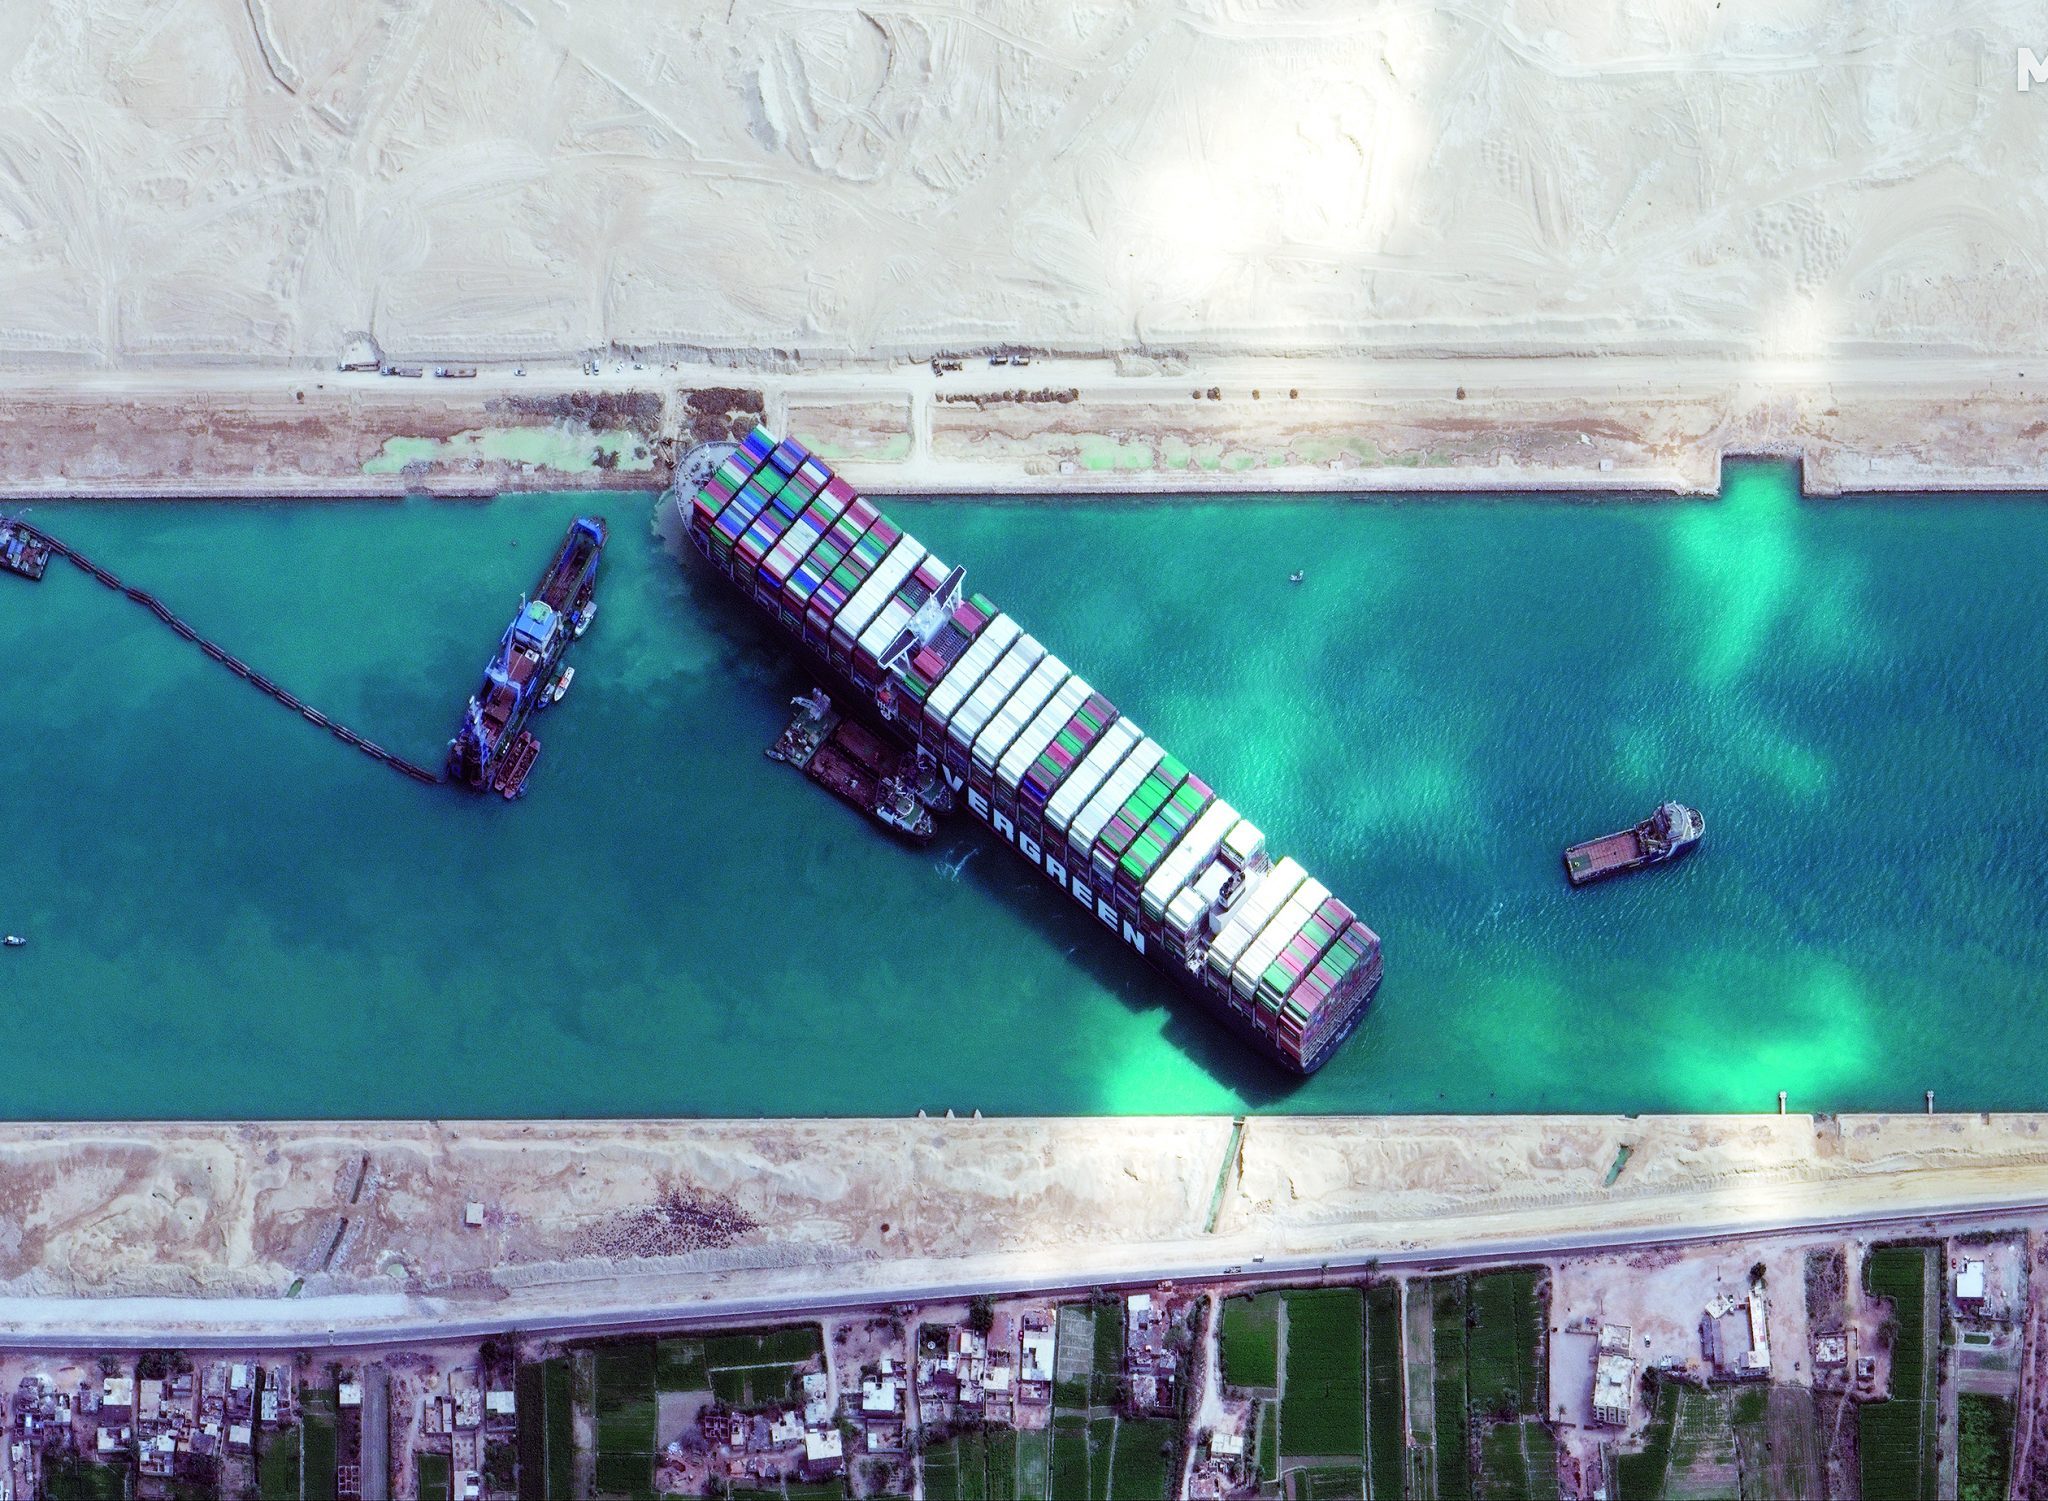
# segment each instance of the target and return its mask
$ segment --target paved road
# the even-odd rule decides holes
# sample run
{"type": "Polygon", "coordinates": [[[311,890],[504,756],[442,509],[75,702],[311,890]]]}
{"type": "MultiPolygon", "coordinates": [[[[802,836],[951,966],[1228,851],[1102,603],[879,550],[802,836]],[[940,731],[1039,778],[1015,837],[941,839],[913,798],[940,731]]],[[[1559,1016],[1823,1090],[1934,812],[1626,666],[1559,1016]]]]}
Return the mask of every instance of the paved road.
{"type": "MultiPolygon", "coordinates": [[[[1762,1238],[1789,1233],[1904,1234],[2009,1225],[2048,1213],[2048,1200],[2026,1199],[1991,1206],[1921,1207],[1909,1212],[1849,1217],[1788,1216],[1733,1224],[1591,1232],[1543,1238],[1401,1248],[1354,1247],[1325,1256],[1247,1256],[1241,1249],[1196,1242],[1156,1247],[1108,1247],[1090,1260],[1044,1270],[1045,1259],[984,1258],[971,1270],[908,1266],[896,1282],[866,1284],[838,1293],[716,1295],[702,1291],[702,1276],[680,1278],[668,1296],[621,1302],[629,1276],[612,1288],[594,1281],[574,1307],[538,1308],[514,1298],[483,1308],[473,1302],[367,1294],[295,1299],[0,1299],[0,1348],[70,1350],[136,1349],[153,1345],[222,1350],[376,1349],[517,1332],[585,1336],[721,1325],[755,1319],[809,1317],[888,1304],[962,1301],[981,1294],[1081,1295],[1098,1288],[1144,1288],[1163,1280],[1236,1282],[1246,1286],[1331,1273],[1504,1264],[1565,1252],[1590,1253],[1762,1238]]],[[[557,1287],[558,1306],[573,1296],[557,1287]]]]}

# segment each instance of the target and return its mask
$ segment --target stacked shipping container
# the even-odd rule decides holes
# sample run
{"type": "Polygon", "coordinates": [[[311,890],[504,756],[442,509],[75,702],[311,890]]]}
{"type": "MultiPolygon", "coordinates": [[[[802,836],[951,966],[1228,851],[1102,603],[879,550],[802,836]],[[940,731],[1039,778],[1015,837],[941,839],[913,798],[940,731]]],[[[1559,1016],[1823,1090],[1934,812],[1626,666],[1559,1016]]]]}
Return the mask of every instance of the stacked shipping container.
{"type": "Polygon", "coordinates": [[[756,429],[683,510],[693,543],[724,573],[778,619],[946,777],[975,813],[1107,926],[1218,1008],[1229,1022],[1287,1067],[1304,1073],[1318,1067],[1362,1015],[1381,977],[1380,942],[1352,911],[1289,858],[1272,861],[1259,830],[982,595],[962,598],[960,576],[895,527],[800,444],[756,429]]]}

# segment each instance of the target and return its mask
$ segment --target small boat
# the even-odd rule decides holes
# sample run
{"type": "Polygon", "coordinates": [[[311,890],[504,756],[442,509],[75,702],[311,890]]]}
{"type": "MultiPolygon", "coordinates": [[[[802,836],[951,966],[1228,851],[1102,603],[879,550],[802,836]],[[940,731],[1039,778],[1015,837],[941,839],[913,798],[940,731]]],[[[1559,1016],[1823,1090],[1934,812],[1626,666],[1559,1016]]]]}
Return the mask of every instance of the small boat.
{"type": "Polygon", "coordinates": [[[566,668],[554,684],[552,688],[550,702],[559,703],[566,694],[573,681],[576,670],[573,666],[566,668]]]}
{"type": "Polygon", "coordinates": [[[576,613],[573,623],[573,639],[581,639],[593,621],[597,612],[596,600],[592,599],[584,604],[583,608],[576,613]]]}
{"type": "Polygon", "coordinates": [[[1566,848],[1563,861],[1572,886],[1585,885],[1611,875],[1632,871],[1676,858],[1693,848],[1704,834],[1704,817],[1696,810],[1676,801],[1666,801],[1648,818],[1631,828],[1566,848]]]}
{"type": "Polygon", "coordinates": [[[25,937],[10,934],[5,936],[4,940],[0,940],[0,943],[9,948],[25,947],[28,941],[25,937]]]}
{"type": "Polygon", "coordinates": [[[1305,572],[1302,570],[1296,570],[1289,576],[1289,582],[1296,585],[1303,584],[1305,577],[1305,572]]]}

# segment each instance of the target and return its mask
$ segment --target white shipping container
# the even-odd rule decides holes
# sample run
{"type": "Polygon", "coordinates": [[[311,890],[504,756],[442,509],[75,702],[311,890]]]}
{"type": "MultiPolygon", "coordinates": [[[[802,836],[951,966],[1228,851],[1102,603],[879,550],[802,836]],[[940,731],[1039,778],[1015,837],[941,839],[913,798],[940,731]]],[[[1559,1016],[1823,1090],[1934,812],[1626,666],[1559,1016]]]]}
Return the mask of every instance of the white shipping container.
{"type": "Polygon", "coordinates": [[[1219,798],[1202,814],[1161,862],[1145,885],[1142,895],[1143,909],[1148,916],[1157,918],[1182,887],[1213,860],[1225,836],[1238,820],[1237,812],[1226,802],[1219,798]]]}
{"type": "Polygon", "coordinates": [[[835,616],[833,625],[835,641],[850,646],[924,556],[925,548],[913,538],[903,535],[835,616]]]}
{"type": "Polygon", "coordinates": [[[1329,895],[1328,887],[1311,877],[1306,879],[1288,903],[1270,920],[1254,942],[1248,946],[1233,968],[1232,985],[1239,995],[1248,1000],[1254,995],[1260,977],[1285,946],[1290,943],[1329,895]]]}
{"type": "Polygon", "coordinates": [[[1027,633],[1022,635],[990,672],[968,701],[954,717],[949,727],[949,738],[964,752],[971,748],[980,731],[985,728],[1002,704],[1044,655],[1044,648],[1027,633]]]}
{"type": "Polygon", "coordinates": [[[990,774],[998,761],[1030,721],[1071,674],[1058,657],[1048,654],[1004,704],[995,719],[976,740],[973,753],[974,764],[985,774],[990,774]]]}
{"type": "Polygon", "coordinates": [[[1047,827],[1064,836],[1074,815],[1114,771],[1128,753],[1143,737],[1135,721],[1120,717],[1108,727],[1065,779],[1049,801],[1046,816],[1047,827]]]}
{"type": "Polygon", "coordinates": [[[999,614],[992,618],[970,646],[934,686],[927,700],[927,717],[943,725],[981,682],[989,670],[1020,634],[1020,628],[1010,616],[999,614]]]}
{"type": "Polygon", "coordinates": [[[1218,932],[1210,948],[1209,963],[1220,979],[1227,981],[1236,961],[1274,914],[1296,891],[1305,877],[1304,869],[1291,857],[1284,857],[1245,895],[1239,898],[1234,909],[1218,932]]]}
{"type": "Polygon", "coordinates": [[[995,781],[1014,792],[1027,771],[1070,720],[1092,690],[1078,675],[1071,674],[1003,755],[997,767],[995,781]]]}
{"type": "Polygon", "coordinates": [[[1103,828],[1165,755],[1163,748],[1146,736],[1073,820],[1069,832],[1071,863],[1078,868],[1091,865],[1094,845],[1103,828]]]}

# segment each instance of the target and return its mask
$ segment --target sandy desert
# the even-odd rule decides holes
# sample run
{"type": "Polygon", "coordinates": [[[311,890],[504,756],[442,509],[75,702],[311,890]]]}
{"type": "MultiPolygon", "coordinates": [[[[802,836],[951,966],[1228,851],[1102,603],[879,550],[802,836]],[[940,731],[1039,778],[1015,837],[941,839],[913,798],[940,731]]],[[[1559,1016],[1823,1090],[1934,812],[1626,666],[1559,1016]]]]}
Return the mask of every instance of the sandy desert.
{"type": "Polygon", "coordinates": [[[300,379],[366,353],[390,362],[474,361],[484,379],[653,392],[751,382],[783,418],[877,489],[1499,488],[1546,484],[1709,490],[1729,449],[1804,455],[1813,489],[2040,484],[2048,467],[2032,398],[2048,192],[2035,166],[2048,90],[2017,88],[2016,50],[2048,47],[2040,8],[2013,0],[1396,3],[1188,3],[706,7],[493,0],[67,0],[0,19],[9,64],[0,145],[0,422],[37,451],[5,480],[14,493],[389,490],[388,460],[424,489],[593,482],[581,439],[575,463],[495,456],[489,423],[450,426],[432,379],[382,398],[373,374],[307,389],[300,379]],[[73,432],[79,403],[210,389],[199,423],[212,430],[316,426],[311,457],[255,474],[234,442],[208,462],[147,455],[114,475],[73,432]],[[393,408],[355,444],[320,444],[364,399],[393,408]],[[280,382],[347,413],[302,415],[280,382]],[[985,356],[1029,350],[1032,370],[988,369],[985,356]]]}

